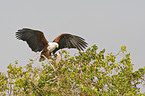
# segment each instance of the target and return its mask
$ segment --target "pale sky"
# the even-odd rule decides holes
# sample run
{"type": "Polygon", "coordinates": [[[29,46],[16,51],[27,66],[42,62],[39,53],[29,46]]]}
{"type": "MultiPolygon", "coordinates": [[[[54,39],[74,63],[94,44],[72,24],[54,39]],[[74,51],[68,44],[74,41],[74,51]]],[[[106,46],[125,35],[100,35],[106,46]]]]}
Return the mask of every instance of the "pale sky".
{"type": "MultiPolygon", "coordinates": [[[[121,46],[126,45],[127,49],[131,54],[132,62],[134,65],[134,71],[141,67],[145,67],[145,0],[1,0],[0,5],[0,24],[1,28],[0,43],[0,58],[1,56],[0,63],[0,71],[5,72],[7,71],[7,67],[10,63],[14,63],[15,60],[18,60],[19,65],[24,66],[29,62],[29,58],[37,58],[36,53],[32,52],[31,50],[25,42],[17,40],[15,37],[15,32],[19,29],[24,27],[36,29],[43,31],[48,41],[51,41],[60,34],[65,32],[66,33],[70,33],[81,36],[81,37],[85,38],[89,45],[89,47],[95,44],[98,46],[99,50],[106,49],[106,54],[111,52],[116,53],[120,50],[121,46]]],[[[143,93],[145,89],[142,87],[141,89],[143,93]]],[[[78,52],[77,50],[73,50],[74,53],[78,52]]],[[[35,65],[39,67],[39,64],[35,65]]]]}

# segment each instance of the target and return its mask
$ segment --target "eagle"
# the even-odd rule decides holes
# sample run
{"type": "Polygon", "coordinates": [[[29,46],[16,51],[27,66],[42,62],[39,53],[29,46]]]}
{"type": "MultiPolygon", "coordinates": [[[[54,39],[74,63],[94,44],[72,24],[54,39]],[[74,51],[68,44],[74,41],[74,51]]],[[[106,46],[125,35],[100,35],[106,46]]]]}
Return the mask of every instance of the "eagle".
{"type": "Polygon", "coordinates": [[[32,51],[37,52],[41,52],[40,58],[39,61],[43,61],[46,59],[42,56],[44,56],[49,59],[49,57],[53,54],[54,54],[60,49],[66,48],[70,49],[71,48],[75,48],[79,50],[80,51],[82,50],[83,51],[87,46],[88,45],[83,38],[75,35],[63,33],[61,34],[52,41],[54,42],[48,42],[45,37],[43,32],[38,30],[34,30],[29,28],[23,28],[19,30],[16,33],[16,38],[20,40],[26,41],[29,46],[30,47],[32,51]]]}

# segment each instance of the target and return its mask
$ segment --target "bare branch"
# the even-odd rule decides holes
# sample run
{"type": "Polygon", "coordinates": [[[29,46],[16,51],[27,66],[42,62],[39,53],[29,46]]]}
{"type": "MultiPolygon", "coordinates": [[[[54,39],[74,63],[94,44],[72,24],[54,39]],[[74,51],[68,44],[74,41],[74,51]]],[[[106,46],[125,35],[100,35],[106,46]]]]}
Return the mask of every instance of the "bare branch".
{"type": "Polygon", "coordinates": [[[43,55],[42,55],[52,67],[54,70],[55,71],[56,71],[55,67],[51,64],[52,61],[53,62],[50,58],[49,60],[43,55]],[[50,61],[51,61],[51,62],[50,62],[50,61]]]}

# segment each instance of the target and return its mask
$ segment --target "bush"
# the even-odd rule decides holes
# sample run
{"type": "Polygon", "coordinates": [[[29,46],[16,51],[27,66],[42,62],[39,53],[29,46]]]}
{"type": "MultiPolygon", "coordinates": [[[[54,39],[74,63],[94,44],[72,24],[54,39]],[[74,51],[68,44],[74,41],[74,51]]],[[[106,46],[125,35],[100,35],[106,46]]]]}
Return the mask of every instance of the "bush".
{"type": "Polygon", "coordinates": [[[114,55],[111,53],[105,55],[105,49],[104,49],[98,53],[97,54],[97,49],[98,49],[96,45],[91,46],[93,47],[87,49],[86,52],[79,52],[76,56],[70,57],[69,53],[68,52],[64,50],[62,51],[63,55],[63,59],[57,64],[55,58],[51,58],[49,61],[43,62],[42,63],[42,68],[33,67],[34,62],[35,61],[31,59],[29,63],[23,69],[20,65],[19,67],[17,60],[14,64],[9,64],[7,74],[0,72],[0,95],[27,95],[32,96],[36,95],[37,96],[44,96],[55,95],[53,96],[62,95],[78,95],[82,96],[93,95],[91,96],[100,95],[143,95],[137,85],[142,84],[144,80],[145,68],[141,68],[137,71],[133,72],[133,65],[131,62],[130,53],[127,53],[126,48],[125,46],[122,46],[120,51],[116,54],[114,55]]]}

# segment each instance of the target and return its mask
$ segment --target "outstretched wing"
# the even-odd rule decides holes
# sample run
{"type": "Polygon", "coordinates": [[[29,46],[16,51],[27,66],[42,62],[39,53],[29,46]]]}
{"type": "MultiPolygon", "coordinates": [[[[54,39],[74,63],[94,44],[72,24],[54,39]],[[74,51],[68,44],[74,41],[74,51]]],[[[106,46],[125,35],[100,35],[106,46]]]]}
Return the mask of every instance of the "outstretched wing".
{"type": "Polygon", "coordinates": [[[54,50],[53,53],[54,53],[58,50],[64,48],[77,48],[79,51],[82,50],[87,47],[87,44],[83,38],[75,35],[67,34],[62,34],[60,35],[56,38],[55,38],[53,42],[55,42],[59,44],[59,47],[54,50]]]}
{"type": "Polygon", "coordinates": [[[48,42],[45,37],[43,33],[43,32],[37,30],[33,30],[28,28],[24,28],[17,31],[19,32],[16,32],[16,38],[20,40],[26,41],[29,46],[32,50],[33,51],[38,52],[36,51],[40,51],[46,46],[48,46],[48,42]]]}

